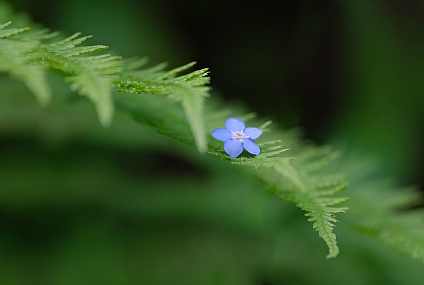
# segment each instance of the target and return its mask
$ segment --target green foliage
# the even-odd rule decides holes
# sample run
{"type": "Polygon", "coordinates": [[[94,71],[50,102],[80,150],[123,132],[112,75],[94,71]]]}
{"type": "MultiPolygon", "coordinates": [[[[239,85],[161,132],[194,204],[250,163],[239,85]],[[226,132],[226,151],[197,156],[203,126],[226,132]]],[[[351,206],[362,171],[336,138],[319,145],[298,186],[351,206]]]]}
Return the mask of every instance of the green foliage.
{"type": "MultiPolygon", "coordinates": [[[[343,174],[338,173],[344,170],[342,165],[336,169],[334,160],[338,157],[338,153],[327,147],[318,147],[303,143],[296,132],[281,131],[278,127],[270,128],[270,122],[265,122],[237,107],[228,107],[220,101],[211,99],[206,105],[205,100],[209,95],[209,78],[207,69],[202,69],[183,75],[177,75],[192,67],[194,62],[166,72],[164,63],[150,68],[144,68],[147,59],[137,59],[122,61],[120,57],[107,54],[93,56],[88,54],[105,50],[107,47],[102,45],[88,46],[78,46],[89,37],[79,37],[79,33],[58,41],[52,41],[56,34],[43,30],[33,30],[27,27],[9,28],[9,19],[0,19],[5,24],[1,25],[0,42],[0,70],[22,80],[36,96],[37,100],[44,105],[50,101],[51,93],[46,77],[47,69],[59,70],[71,84],[71,89],[88,98],[95,106],[101,125],[108,126],[111,122],[115,106],[130,114],[139,122],[155,129],[160,133],[197,148],[201,152],[206,152],[234,165],[245,166],[247,172],[254,175],[273,193],[281,199],[291,202],[304,211],[315,229],[328,246],[328,258],[337,257],[339,251],[334,230],[337,214],[346,212],[347,208],[341,206],[348,198],[336,196],[348,186],[343,174]],[[258,141],[262,153],[257,156],[242,154],[239,158],[230,159],[222,149],[222,144],[206,134],[221,126],[229,116],[242,118],[252,126],[257,126],[264,129],[264,134],[258,141]]],[[[377,236],[384,242],[418,258],[424,259],[424,240],[419,219],[411,219],[409,224],[405,224],[403,219],[392,211],[392,204],[380,204],[385,193],[376,193],[373,185],[367,187],[368,180],[364,185],[359,185],[364,191],[350,193],[349,207],[353,210],[345,215],[355,227],[377,236]],[[367,194],[377,194],[370,199],[367,194]]],[[[378,189],[385,189],[379,185],[378,189]]]]}
{"type": "Polygon", "coordinates": [[[169,95],[170,98],[181,103],[183,107],[195,138],[199,151],[206,152],[206,139],[202,112],[204,101],[209,95],[210,88],[205,86],[211,80],[206,76],[208,73],[208,69],[197,70],[185,75],[177,76],[176,75],[192,67],[196,63],[193,62],[171,70],[167,72],[163,71],[165,64],[161,64],[147,70],[138,70],[146,64],[146,59],[128,61],[126,70],[121,78],[116,82],[119,92],[140,94],[145,93],[164,95],[169,95]]]}
{"type": "Polygon", "coordinates": [[[6,28],[12,23],[10,21],[0,25],[0,72],[10,73],[13,76],[23,81],[27,86],[36,96],[39,103],[45,105],[50,101],[51,93],[45,77],[45,66],[41,61],[41,56],[34,53],[35,50],[39,44],[39,42],[35,40],[19,40],[15,38],[20,35],[29,32],[29,27],[19,28],[6,28]]]}
{"type": "Polygon", "coordinates": [[[76,47],[90,36],[79,37],[80,33],[76,33],[63,40],[49,44],[41,45],[41,52],[42,57],[53,69],[57,69],[69,75],[66,79],[67,82],[71,83],[70,88],[82,95],[86,96],[92,101],[96,108],[100,122],[104,126],[110,125],[114,110],[113,102],[111,93],[112,87],[112,81],[121,70],[121,66],[120,57],[107,54],[95,56],[80,56],[83,55],[101,51],[108,48],[101,45],[82,47],[76,47]]]}
{"type": "Polygon", "coordinates": [[[87,56],[83,55],[104,50],[108,47],[100,45],[83,47],[76,47],[90,36],[79,37],[79,32],[65,39],[56,42],[48,43],[43,43],[58,34],[50,32],[46,29],[32,31],[29,27],[21,28],[4,28],[12,22],[2,25],[0,60],[2,71],[9,73],[25,82],[28,88],[32,90],[41,104],[45,105],[50,101],[51,93],[46,79],[45,72],[47,68],[60,70],[67,76],[66,80],[71,83],[71,89],[77,91],[82,95],[86,96],[92,101],[96,108],[100,122],[104,126],[108,126],[111,121],[114,109],[111,92],[112,88],[112,80],[121,69],[120,57],[111,55],[87,56]]]}
{"type": "MultiPolygon", "coordinates": [[[[136,284],[148,280],[153,284],[217,284],[256,284],[260,283],[283,284],[288,280],[294,284],[333,284],[335,279],[341,284],[369,285],[389,283],[399,285],[422,284],[422,264],[381,244],[375,238],[352,229],[354,219],[367,220],[356,214],[355,199],[368,200],[368,196],[354,195],[360,185],[368,185],[367,191],[375,187],[361,177],[350,173],[364,174],[365,168],[347,172],[346,165],[354,166],[354,157],[343,155],[330,164],[349,175],[349,211],[342,215],[335,231],[342,251],[336,259],[324,260],[326,248],[305,220],[302,211],[289,203],[284,203],[267,191],[255,177],[258,172],[274,173],[272,169],[262,168],[252,172],[250,167],[239,167],[220,161],[215,155],[199,155],[194,148],[155,132],[150,125],[140,125],[128,116],[128,110],[118,106],[111,126],[106,129],[100,127],[93,109],[89,102],[69,93],[58,76],[48,77],[55,95],[48,108],[40,108],[24,85],[2,75],[0,79],[3,109],[0,115],[2,126],[2,240],[4,244],[3,256],[6,262],[1,284],[30,284],[39,279],[48,284],[87,283],[97,279],[112,284],[136,284]],[[156,171],[158,163],[167,152],[196,167],[193,174],[174,175],[170,172],[156,171]],[[28,232],[34,233],[28,241],[28,232]]],[[[188,140],[192,136],[179,104],[155,95],[147,95],[143,102],[149,106],[163,106],[181,120],[176,125],[184,125],[188,140]]],[[[236,110],[243,113],[240,107],[223,105],[213,96],[206,106],[207,122],[219,113],[236,110]],[[216,112],[209,112],[211,104],[220,109],[216,112]]],[[[297,135],[293,132],[283,132],[283,138],[292,146],[300,146],[292,142],[297,135]]],[[[122,94],[128,99],[138,94],[122,94]]],[[[282,135],[265,131],[264,135],[282,135]]],[[[294,147],[290,152],[303,153],[294,147]]],[[[384,192],[384,185],[378,187],[384,192]]]]}
{"type": "Polygon", "coordinates": [[[381,242],[397,250],[410,255],[415,258],[424,259],[424,232],[422,227],[423,219],[423,209],[407,210],[408,207],[414,207],[424,200],[423,198],[414,187],[404,188],[396,187],[391,181],[379,179],[370,179],[377,172],[373,168],[376,163],[367,159],[360,160],[351,158],[349,166],[345,167],[351,178],[355,182],[352,186],[358,191],[353,191],[350,195],[350,203],[352,215],[347,217],[347,222],[353,226],[356,230],[370,235],[376,238],[381,242]]]}
{"type": "MultiPolygon", "coordinates": [[[[110,125],[114,111],[112,92],[113,87],[117,85],[119,92],[144,93],[167,95],[172,99],[180,102],[186,113],[199,151],[206,152],[206,143],[204,126],[202,115],[204,99],[208,97],[210,88],[205,86],[209,81],[207,69],[198,70],[185,75],[177,76],[176,75],[192,67],[195,63],[191,63],[166,72],[162,70],[166,65],[162,64],[152,69],[136,71],[146,63],[145,59],[129,61],[123,71],[121,57],[108,54],[89,56],[87,55],[105,50],[109,47],[103,45],[85,46],[78,46],[91,36],[80,37],[80,33],[76,33],[62,40],[48,43],[44,43],[58,34],[50,32],[46,29],[32,31],[29,27],[19,28],[5,28],[11,24],[11,20],[1,25],[0,70],[21,79],[34,93],[41,104],[46,105],[50,100],[51,95],[45,76],[45,72],[48,67],[63,72],[66,76],[65,80],[70,83],[71,90],[76,91],[81,95],[85,96],[95,105],[101,125],[106,127],[110,125]]],[[[10,16],[6,13],[2,12],[3,15],[10,16]]]]}
{"type": "Polygon", "coordinates": [[[301,161],[298,167],[292,163],[293,157],[279,157],[275,155],[289,149],[281,149],[281,146],[263,147],[266,145],[274,145],[275,141],[261,144],[264,153],[261,154],[254,158],[241,159],[232,163],[238,165],[252,166],[256,168],[264,167],[273,169],[275,173],[261,173],[258,177],[267,187],[271,186],[271,191],[284,200],[290,201],[306,212],[305,216],[309,217],[308,221],[313,222],[313,227],[325,241],[329,249],[329,253],[326,258],[332,258],[337,256],[339,252],[336,240],[336,236],[333,232],[334,225],[337,221],[334,214],[341,213],[346,213],[347,207],[332,207],[345,202],[348,198],[340,197],[332,197],[333,194],[345,189],[346,183],[344,179],[340,177],[336,177],[319,175],[314,176],[312,171],[316,168],[320,169],[332,154],[321,155],[322,149],[312,148],[305,150],[306,155],[300,156],[301,161]]]}

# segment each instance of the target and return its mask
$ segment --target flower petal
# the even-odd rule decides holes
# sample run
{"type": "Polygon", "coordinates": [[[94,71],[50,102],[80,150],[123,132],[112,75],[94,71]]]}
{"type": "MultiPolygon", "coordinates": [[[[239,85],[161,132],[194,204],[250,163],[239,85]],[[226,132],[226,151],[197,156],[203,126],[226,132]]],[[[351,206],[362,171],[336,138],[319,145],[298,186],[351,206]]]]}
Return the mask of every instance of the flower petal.
{"type": "Polygon", "coordinates": [[[260,149],[256,143],[252,140],[250,139],[246,139],[243,141],[243,145],[246,150],[250,153],[256,155],[258,155],[260,153],[260,149]]]}
{"type": "Polygon", "coordinates": [[[225,129],[220,128],[216,128],[211,134],[215,139],[222,141],[224,141],[224,142],[230,139],[231,139],[231,132],[225,129]]]}
{"type": "Polygon", "coordinates": [[[224,144],[224,149],[227,154],[231,157],[234,158],[238,156],[242,153],[243,149],[243,146],[241,142],[236,140],[230,139],[231,140],[227,140],[224,144]]]}
{"type": "Polygon", "coordinates": [[[245,129],[245,125],[243,121],[241,119],[237,118],[230,118],[226,121],[225,125],[227,130],[230,131],[236,132],[237,131],[242,131],[245,129]]]}
{"type": "Polygon", "coordinates": [[[256,139],[257,138],[262,134],[262,130],[257,128],[246,128],[244,132],[244,134],[248,136],[252,139],[256,139]]]}

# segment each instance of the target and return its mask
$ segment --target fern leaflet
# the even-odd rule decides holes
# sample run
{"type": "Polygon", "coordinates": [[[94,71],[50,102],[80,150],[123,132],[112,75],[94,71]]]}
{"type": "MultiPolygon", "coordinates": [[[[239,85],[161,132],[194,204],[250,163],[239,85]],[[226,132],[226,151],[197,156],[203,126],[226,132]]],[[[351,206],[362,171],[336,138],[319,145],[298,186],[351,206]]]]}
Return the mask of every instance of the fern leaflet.
{"type": "Polygon", "coordinates": [[[203,107],[205,99],[209,96],[210,87],[205,86],[211,79],[207,77],[208,69],[197,70],[188,74],[177,76],[176,75],[192,67],[196,63],[193,62],[166,72],[162,72],[163,64],[150,69],[149,71],[136,69],[145,64],[145,59],[137,62],[130,62],[126,72],[124,72],[124,79],[119,79],[114,83],[119,87],[118,91],[125,93],[134,93],[138,94],[145,93],[149,93],[161,95],[167,95],[171,99],[180,102],[184,110],[194,136],[197,147],[200,152],[205,152],[207,147],[203,117],[203,107]]]}
{"type": "Polygon", "coordinates": [[[51,92],[45,77],[46,65],[41,62],[41,56],[35,53],[39,43],[35,40],[27,40],[23,41],[18,39],[17,36],[30,32],[29,28],[5,28],[11,24],[10,21],[0,26],[0,72],[10,73],[13,76],[23,81],[26,85],[35,95],[38,102],[42,105],[48,104],[51,98],[51,92]]]}
{"type": "Polygon", "coordinates": [[[110,125],[114,110],[114,106],[111,93],[112,89],[112,81],[118,72],[120,72],[122,63],[119,56],[113,56],[108,54],[95,56],[80,56],[82,55],[107,49],[106,46],[99,45],[83,47],[75,47],[91,36],[79,37],[80,33],[77,33],[69,37],[56,43],[46,44],[41,46],[40,52],[44,59],[53,68],[58,69],[68,74],[67,81],[71,83],[71,89],[77,91],[82,95],[86,96],[95,104],[100,122],[104,126],[110,125]]]}

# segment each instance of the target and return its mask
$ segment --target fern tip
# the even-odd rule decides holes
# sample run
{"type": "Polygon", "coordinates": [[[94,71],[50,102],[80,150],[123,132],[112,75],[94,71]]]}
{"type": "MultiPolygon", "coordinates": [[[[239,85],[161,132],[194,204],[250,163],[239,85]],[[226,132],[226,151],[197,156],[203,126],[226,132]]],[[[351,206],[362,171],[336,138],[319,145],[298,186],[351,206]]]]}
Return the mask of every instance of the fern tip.
{"type": "Polygon", "coordinates": [[[2,29],[8,26],[13,22],[11,21],[9,21],[3,24],[0,24],[0,29],[2,29]]]}

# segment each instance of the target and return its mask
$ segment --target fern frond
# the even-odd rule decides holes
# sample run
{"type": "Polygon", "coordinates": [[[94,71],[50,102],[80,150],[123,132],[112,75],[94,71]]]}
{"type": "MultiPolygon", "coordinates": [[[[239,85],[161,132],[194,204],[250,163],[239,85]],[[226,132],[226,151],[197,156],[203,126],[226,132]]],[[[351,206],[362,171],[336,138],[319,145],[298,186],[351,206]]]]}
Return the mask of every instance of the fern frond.
{"type": "MultiPolygon", "coordinates": [[[[407,214],[401,215],[385,210],[373,208],[366,213],[356,213],[356,219],[351,222],[354,228],[377,238],[380,242],[389,246],[394,249],[424,261],[424,232],[423,228],[424,222],[422,218],[423,212],[420,211],[414,215],[412,214],[407,214]]],[[[357,206],[356,203],[352,203],[353,206],[357,206]]],[[[353,200],[357,197],[354,197],[350,200],[353,200]]]]}
{"type": "Polygon", "coordinates": [[[368,232],[375,236],[383,243],[388,245],[394,249],[410,255],[414,258],[418,258],[424,261],[424,230],[420,227],[415,227],[418,225],[423,225],[422,215],[423,213],[421,210],[419,214],[420,216],[418,220],[416,217],[405,215],[389,215],[385,217],[380,217],[379,219],[375,219],[373,225],[362,229],[367,229],[368,232]]]}
{"type": "MultiPolygon", "coordinates": [[[[82,37],[77,33],[60,41],[50,42],[58,34],[45,29],[31,30],[27,27],[19,28],[9,28],[10,22],[0,25],[0,71],[8,73],[24,82],[33,93],[41,104],[47,104],[51,96],[45,76],[48,67],[59,70],[64,73],[72,89],[87,97],[95,106],[102,126],[109,125],[114,109],[114,103],[112,99],[112,89],[115,85],[121,93],[115,94],[114,99],[119,106],[132,114],[138,121],[148,125],[165,135],[169,136],[233,164],[248,167],[262,183],[281,199],[291,202],[304,211],[314,228],[329,248],[328,258],[336,257],[339,251],[334,230],[337,214],[346,212],[347,208],[341,206],[348,198],[336,196],[348,186],[344,176],[337,174],[340,169],[346,170],[345,165],[335,169],[330,169],[340,154],[327,147],[304,146],[299,140],[299,136],[293,132],[283,132],[270,128],[271,122],[255,121],[255,113],[246,113],[237,108],[215,101],[204,111],[204,103],[209,94],[210,88],[204,85],[209,84],[208,69],[203,69],[181,75],[193,66],[194,62],[165,72],[166,63],[146,68],[147,58],[126,61],[124,67],[120,57],[107,54],[92,56],[92,53],[106,50],[107,46],[100,45],[88,46],[80,46],[89,36],[82,37]],[[265,142],[257,141],[262,152],[257,156],[245,154],[233,160],[222,150],[222,144],[205,135],[220,125],[230,116],[241,118],[245,121],[252,120],[253,124],[263,129],[265,142]],[[290,151],[290,157],[285,156],[286,151],[290,151]]],[[[376,193],[374,188],[385,189],[384,187],[371,185],[366,180],[364,185],[356,185],[355,189],[367,189],[367,191],[352,192],[350,197],[350,215],[346,215],[351,224],[377,237],[384,243],[424,260],[424,235],[422,229],[422,222],[416,217],[400,215],[393,212],[391,207],[404,204],[406,195],[398,196],[392,194],[393,200],[382,199],[387,193],[376,193]]]]}
{"type": "Polygon", "coordinates": [[[124,73],[126,77],[133,78],[138,78],[147,81],[152,80],[159,77],[165,73],[164,69],[169,65],[165,62],[161,63],[149,68],[145,68],[141,69],[143,67],[149,62],[147,57],[142,58],[136,58],[130,59],[125,61],[124,68],[124,73]]]}
{"type": "Polygon", "coordinates": [[[195,138],[196,144],[200,152],[207,152],[207,146],[203,118],[203,105],[205,100],[209,95],[210,87],[203,87],[187,84],[182,84],[180,85],[176,85],[172,88],[173,92],[170,94],[170,98],[175,100],[181,102],[181,103],[186,114],[187,118],[190,123],[193,134],[195,138]]]}
{"type": "Polygon", "coordinates": [[[167,95],[171,99],[181,103],[192,131],[195,141],[197,147],[200,152],[205,152],[207,147],[203,117],[203,107],[205,99],[209,96],[210,87],[204,86],[210,82],[210,78],[207,77],[208,69],[203,69],[179,76],[175,75],[192,67],[196,63],[193,62],[166,72],[161,72],[164,65],[157,66],[148,70],[135,70],[133,69],[145,64],[145,59],[135,64],[123,75],[128,79],[119,79],[114,83],[119,87],[118,92],[139,94],[146,93],[150,93],[160,95],[167,95]]]}
{"type": "Polygon", "coordinates": [[[36,96],[38,101],[44,105],[49,102],[51,95],[45,76],[45,71],[47,67],[60,70],[69,76],[67,80],[71,83],[71,88],[92,101],[96,108],[100,123],[104,126],[110,125],[114,110],[114,106],[111,93],[113,79],[121,70],[122,64],[119,57],[110,55],[88,56],[83,55],[106,50],[107,46],[100,45],[88,46],[77,46],[91,36],[80,37],[80,33],[76,33],[62,40],[53,43],[45,44],[41,41],[54,37],[58,33],[52,33],[47,29],[31,31],[29,27],[4,29],[11,23],[10,21],[0,26],[0,71],[8,73],[22,80],[36,96]]]}
{"type": "MultiPolygon", "coordinates": [[[[4,29],[12,23],[8,21],[0,26],[0,58],[3,62],[0,66],[0,71],[7,72],[24,81],[27,85],[36,95],[39,102],[45,104],[50,100],[50,92],[43,71],[48,67],[59,70],[65,73],[67,81],[71,83],[71,89],[88,98],[95,106],[101,124],[106,127],[110,124],[114,110],[114,105],[111,94],[113,86],[117,86],[120,92],[161,94],[166,95],[171,99],[180,102],[184,110],[199,151],[205,152],[207,147],[203,115],[203,107],[205,99],[209,96],[210,88],[205,86],[210,80],[207,69],[198,70],[181,76],[176,75],[194,66],[195,62],[168,71],[164,71],[166,64],[161,64],[149,69],[139,70],[146,64],[147,59],[127,61],[124,69],[122,69],[123,62],[120,57],[107,54],[99,56],[85,56],[87,55],[107,49],[105,45],[79,46],[87,39],[92,36],[80,36],[80,33],[76,33],[64,39],[54,42],[45,43],[42,41],[53,38],[58,33],[52,33],[47,29],[39,29],[32,31],[27,27],[4,29]],[[5,40],[12,37],[20,44],[20,49],[15,49],[13,45],[5,40]],[[29,62],[33,66],[27,69],[29,62]],[[4,46],[5,42],[10,47],[4,46]]],[[[0,19],[12,17],[10,9],[2,7],[0,11],[0,19]]]]}
{"type": "MultiPolygon", "coordinates": [[[[312,159],[306,155],[301,160],[301,165],[292,164],[292,158],[282,156],[288,149],[282,144],[290,141],[285,136],[273,138],[266,142],[258,142],[262,152],[257,156],[243,156],[238,159],[231,159],[222,151],[222,147],[206,138],[206,130],[203,118],[205,100],[209,95],[210,88],[204,85],[209,84],[208,69],[202,69],[180,75],[194,66],[194,62],[164,72],[165,63],[145,69],[146,59],[128,61],[123,68],[119,57],[110,55],[88,56],[88,54],[104,50],[108,47],[102,45],[88,46],[80,46],[89,36],[82,37],[77,33],[59,41],[43,43],[43,39],[51,39],[53,35],[47,30],[29,31],[24,39],[24,30],[13,30],[8,33],[10,37],[21,37],[19,42],[26,42],[35,44],[25,52],[30,61],[37,66],[57,69],[65,73],[72,89],[89,98],[95,104],[100,121],[104,126],[109,124],[113,111],[111,91],[113,85],[117,86],[122,95],[116,95],[115,99],[118,104],[133,113],[136,119],[153,127],[160,132],[191,145],[196,145],[199,151],[204,152],[210,147],[209,153],[229,161],[233,164],[247,166],[257,170],[266,169],[274,178],[266,182],[267,186],[274,183],[280,198],[294,203],[306,212],[314,227],[328,244],[330,251],[329,257],[334,257],[338,251],[333,230],[335,219],[334,215],[345,211],[345,209],[333,207],[345,200],[330,196],[344,187],[327,181],[332,187],[325,187],[312,179],[311,172],[325,165],[324,160],[330,161],[325,152],[314,150],[312,159]],[[164,95],[182,105],[182,110],[174,108],[169,102],[161,101],[159,96],[150,96],[147,94],[164,95]],[[166,103],[166,115],[157,110],[165,110],[166,103]]],[[[238,115],[244,120],[254,120],[256,113],[247,113],[238,115]]],[[[215,117],[215,122],[221,119],[216,114],[225,115],[228,111],[209,110],[215,117]]],[[[266,122],[262,124],[266,134],[270,123],[266,122]]],[[[267,181],[266,176],[258,178],[267,181]]],[[[214,122],[208,120],[208,125],[214,122]]]]}
{"type": "Polygon", "coordinates": [[[51,96],[51,92],[46,80],[46,75],[45,73],[46,65],[41,62],[41,57],[35,53],[39,43],[35,40],[25,41],[20,41],[15,37],[29,31],[29,28],[18,28],[4,29],[12,22],[9,22],[1,25],[0,36],[0,72],[8,73],[24,82],[29,89],[34,93],[38,101],[41,105],[45,105],[49,103],[51,96]]]}
{"type": "Polygon", "coordinates": [[[394,186],[392,182],[372,177],[377,170],[371,168],[375,163],[368,160],[357,160],[347,161],[349,166],[347,170],[355,184],[355,189],[350,196],[351,215],[346,216],[347,221],[353,228],[376,238],[382,243],[387,245],[394,249],[407,254],[424,261],[424,225],[423,210],[405,211],[405,207],[413,206],[423,200],[423,196],[413,187],[409,187],[405,189],[400,189],[394,186]]]}
{"type": "MultiPolygon", "coordinates": [[[[163,75],[159,77],[164,80],[169,79],[175,78],[176,75],[193,67],[196,63],[197,62],[191,62],[189,63],[184,65],[173,69],[163,74],[163,75]]],[[[184,76],[189,76],[192,74],[188,74],[184,76]]],[[[195,72],[191,73],[194,74],[195,72]]]]}
{"type": "Polygon", "coordinates": [[[6,38],[17,35],[26,33],[30,31],[30,29],[29,27],[19,28],[15,28],[3,29],[8,26],[13,22],[10,21],[3,24],[0,24],[0,39],[6,38]]]}
{"type": "Polygon", "coordinates": [[[60,35],[60,33],[56,31],[51,31],[50,29],[44,28],[43,28],[35,30],[31,29],[30,33],[23,34],[21,37],[22,39],[42,41],[51,39],[60,35]]]}
{"type": "Polygon", "coordinates": [[[66,57],[67,58],[89,53],[97,52],[102,51],[108,49],[108,47],[103,45],[86,46],[80,47],[76,47],[87,39],[93,37],[91,36],[78,37],[82,34],[78,32],[58,42],[49,44],[43,46],[47,51],[53,55],[58,56],[66,57]]]}
{"type": "Polygon", "coordinates": [[[0,25],[0,29],[3,29],[8,26],[12,23],[12,21],[8,21],[8,22],[1,24],[0,25]]]}
{"type": "Polygon", "coordinates": [[[284,189],[293,189],[280,197],[282,198],[291,201],[298,207],[307,212],[305,215],[309,217],[308,221],[313,222],[313,228],[318,231],[319,235],[326,243],[329,249],[329,253],[326,258],[333,258],[338,255],[339,249],[337,245],[336,236],[333,231],[336,221],[335,214],[347,212],[347,207],[334,207],[348,200],[344,197],[332,197],[332,195],[346,188],[347,184],[344,180],[333,180],[320,176],[319,179],[302,175],[301,173],[302,167],[299,171],[295,166],[291,164],[289,159],[285,159],[274,165],[274,169],[290,182],[295,188],[285,187],[283,183],[275,185],[277,189],[281,187],[280,191],[284,192],[284,189]]]}
{"type": "Polygon", "coordinates": [[[340,152],[335,151],[331,148],[327,146],[321,147],[314,147],[310,146],[304,149],[297,157],[299,163],[303,165],[302,170],[305,173],[310,173],[318,170],[323,168],[330,163],[336,159],[340,156],[340,152]]]}
{"type": "Polygon", "coordinates": [[[112,83],[115,77],[121,70],[122,63],[119,56],[113,56],[109,54],[94,56],[80,56],[86,54],[101,51],[108,48],[102,45],[89,46],[85,47],[75,47],[91,36],[79,37],[80,33],[77,33],[65,39],[54,43],[42,45],[40,52],[45,60],[51,67],[62,71],[69,75],[67,81],[71,83],[71,89],[77,91],[91,100],[94,104],[96,108],[100,123],[104,126],[110,125],[114,110],[114,106],[111,93],[112,89],[112,83]]]}
{"type": "Polygon", "coordinates": [[[333,230],[337,221],[335,215],[341,213],[345,213],[348,208],[338,206],[348,200],[344,197],[333,197],[333,195],[345,189],[347,183],[343,180],[336,184],[335,182],[330,192],[326,187],[322,188],[312,183],[305,183],[304,177],[300,177],[297,170],[290,164],[289,159],[282,159],[279,165],[275,166],[275,170],[279,170],[277,175],[261,171],[258,175],[259,180],[281,199],[291,202],[304,211],[306,216],[308,217],[308,221],[313,223],[313,228],[317,231],[319,235],[325,242],[329,250],[327,258],[335,258],[339,253],[339,248],[337,244],[337,240],[333,230]]]}
{"type": "MultiPolygon", "coordinates": [[[[282,140],[273,140],[262,143],[258,143],[261,149],[261,153],[256,156],[242,156],[235,159],[231,159],[222,151],[214,151],[210,154],[218,155],[223,159],[228,160],[233,164],[253,167],[254,169],[267,168],[268,170],[257,173],[259,180],[281,199],[292,202],[298,207],[305,211],[309,222],[313,222],[313,227],[328,246],[329,252],[326,258],[333,258],[337,256],[339,252],[335,235],[333,230],[337,221],[335,215],[341,213],[345,213],[348,208],[337,206],[347,201],[346,197],[333,197],[333,195],[343,190],[347,187],[347,183],[341,175],[324,175],[321,173],[314,175],[314,173],[320,170],[331,161],[335,159],[334,152],[328,148],[306,147],[299,152],[301,159],[295,161],[294,157],[282,157],[281,154],[289,150],[281,144],[282,140]]],[[[266,122],[263,126],[268,127],[270,123],[266,122]]]]}

